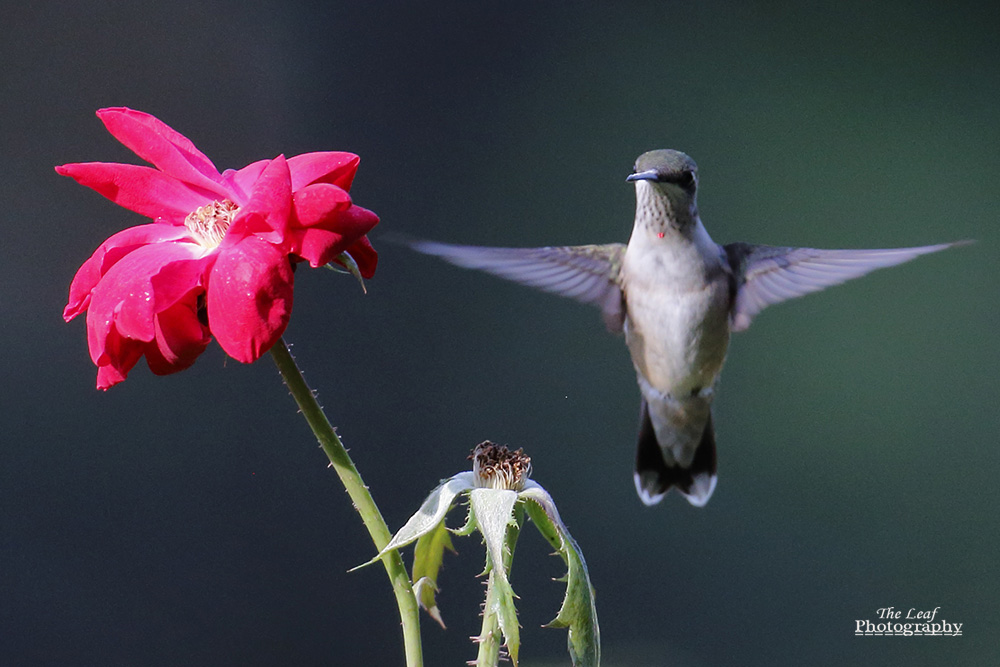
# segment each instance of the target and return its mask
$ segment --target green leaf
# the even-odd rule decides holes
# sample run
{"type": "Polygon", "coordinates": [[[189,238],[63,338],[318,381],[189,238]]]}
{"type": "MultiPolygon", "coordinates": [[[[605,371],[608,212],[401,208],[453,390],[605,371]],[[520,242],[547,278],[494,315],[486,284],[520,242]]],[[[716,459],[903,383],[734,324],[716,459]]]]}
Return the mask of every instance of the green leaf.
{"type": "Polygon", "coordinates": [[[574,667],[598,667],[600,663],[600,635],[593,589],[582,552],[561,519],[554,502],[548,492],[530,479],[519,496],[527,501],[524,506],[532,521],[546,540],[554,547],[568,567],[565,581],[567,585],[564,599],[556,618],[547,627],[568,628],[568,650],[574,667]]]}
{"type": "Polygon", "coordinates": [[[418,538],[415,546],[412,576],[414,583],[414,592],[421,607],[425,609],[432,618],[440,624],[442,628],[446,628],[436,603],[435,595],[438,590],[437,582],[438,576],[442,563],[444,550],[454,551],[449,531],[443,519],[434,529],[418,538]]]}
{"type": "Polygon", "coordinates": [[[353,569],[357,569],[372,564],[381,558],[391,550],[403,547],[436,529],[443,520],[458,494],[473,488],[473,472],[461,472],[446,480],[433,490],[423,503],[420,508],[394,536],[388,544],[371,560],[353,569]]]}

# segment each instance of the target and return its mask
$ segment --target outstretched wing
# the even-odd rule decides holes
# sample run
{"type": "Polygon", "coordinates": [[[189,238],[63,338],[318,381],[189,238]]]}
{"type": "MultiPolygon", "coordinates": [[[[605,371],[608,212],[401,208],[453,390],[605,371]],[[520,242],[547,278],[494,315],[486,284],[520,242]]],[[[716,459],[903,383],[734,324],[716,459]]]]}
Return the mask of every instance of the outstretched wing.
{"type": "Polygon", "coordinates": [[[757,314],[767,306],[833,286],[864,275],[876,269],[898,265],[922,255],[936,252],[969,242],[958,242],[910,248],[830,250],[768,246],[742,243],[729,244],[724,247],[736,280],[736,294],[731,317],[731,330],[738,331],[746,329],[757,314]]]}
{"type": "Polygon", "coordinates": [[[523,284],[600,307],[608,330],[621,331],[624,318],[623,296],[618,281],[625,245],[619,244],[526,248],[503,248],[457,245],[426,241],[409,241],[410,247],[422,253],[436,256],[461,267],[481,270],[523,284]]]}

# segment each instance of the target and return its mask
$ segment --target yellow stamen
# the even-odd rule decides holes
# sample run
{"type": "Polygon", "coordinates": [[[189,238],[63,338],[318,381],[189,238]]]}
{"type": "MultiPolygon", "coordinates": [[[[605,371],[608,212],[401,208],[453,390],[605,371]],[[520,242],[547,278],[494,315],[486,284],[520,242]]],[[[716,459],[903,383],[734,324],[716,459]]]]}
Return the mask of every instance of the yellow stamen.
{"type": "Polygon", "coordinates": [[[184,223],[200,245],[207,249],[214,249],[220,244],[239,210],[238,206],[227,198],[200,207],[186,217],[184,223]]]}

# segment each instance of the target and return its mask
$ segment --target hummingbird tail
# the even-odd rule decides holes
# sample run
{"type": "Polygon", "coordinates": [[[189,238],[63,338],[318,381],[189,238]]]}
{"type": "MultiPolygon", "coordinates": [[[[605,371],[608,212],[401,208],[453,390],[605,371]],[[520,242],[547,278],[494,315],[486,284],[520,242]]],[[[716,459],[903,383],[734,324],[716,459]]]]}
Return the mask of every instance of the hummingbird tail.
{"type": "Polygon", "coordinates": [[[649,415],[647,401],[642,399],[640,426],[634,479],[638,495],[644,504],[651,506],[659,503],[671,487],[676,487],[693,506],[702,507],[707,503],[715,488],[717,464],[714,430],[710,413],[693,459],[688,467],[666,464],[649,415]]]}

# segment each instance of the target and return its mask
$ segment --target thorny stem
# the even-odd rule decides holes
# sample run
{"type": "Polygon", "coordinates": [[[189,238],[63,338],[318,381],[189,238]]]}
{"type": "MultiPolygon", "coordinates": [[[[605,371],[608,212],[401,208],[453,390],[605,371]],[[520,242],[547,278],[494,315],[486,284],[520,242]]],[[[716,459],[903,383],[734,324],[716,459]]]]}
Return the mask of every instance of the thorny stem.
{"type": "Polygon", "coordinates": [[[499,652],[502,641],[502,635],[497,614],[492,614],[488,611],[494,603],[495,591],[494,582],[495,572],[491,571],[488,576],[487,591],[484,606],[483,621],[480,635],[476,639],[478,643],[478,652],[476,660],[468,663],[471,667],[497,667],[499,660],[499,652]]]}
{"type": "MultiPolygon", "coordinates": [[[[343,444],[305,381],[284,340],[280,339],[271,349],[271,354],[286,384],[331,464],[340,478],[371,537],[378,553],[390,542],[391,534],[379,510],[343,444]]],[[[422,667],[423,663],[419,625],[419,610],[409,577],[398,551],[392,551],[381,559],[390,580],[396,599],[402,626],[407,667],[422,667]]]]}
{"type": "MultiPolygon", "coordinates": [[[[483,621],[480,635],[476,639],[479,647],[476,660],[468,663],[471,667],[497,667],[499,663],[499,653],[503,640],[502,633],[499,626],[499,619],[497,614],[488,612],[494,605],[496,593],[494,582],[496,576],[496,564],[492,564],[487,582],[487,590],[484,606],[483,621]]],[[[508,547],[504,554],[502,568],[509,574],[511,569],[514,549],[523,525],[524,513],[523,507],[519,503],[514,509],[514,521],[508,525],[508,530],[506,543],[508,547]]]]}

